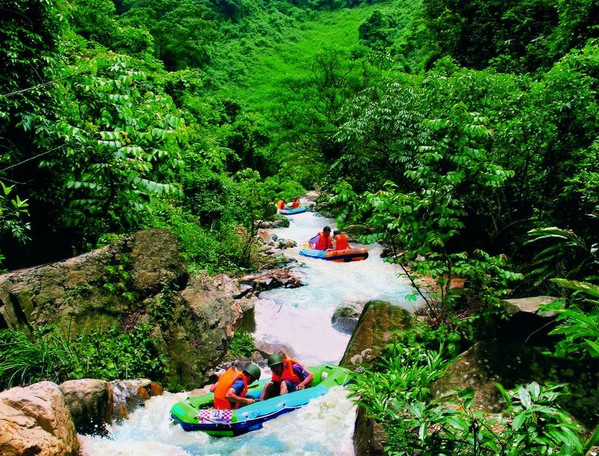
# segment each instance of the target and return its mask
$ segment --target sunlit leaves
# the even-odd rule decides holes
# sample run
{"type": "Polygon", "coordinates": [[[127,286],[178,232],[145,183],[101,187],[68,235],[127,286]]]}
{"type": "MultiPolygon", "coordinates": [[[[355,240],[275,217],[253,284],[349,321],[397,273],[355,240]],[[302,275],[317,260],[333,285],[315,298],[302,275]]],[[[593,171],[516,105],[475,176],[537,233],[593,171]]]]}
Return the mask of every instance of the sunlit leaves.
{"type": "Polygon", "coordinates": [[[149,91],[143,73],[135,68],[134,63],[122,57],[109,56],[97,57],[98,71],[94,74],[77,75],[64,89],[73,99],[85,103],[78,112],[70,109],[69,100],[64,104],[63,118],[52,127],[48,127],[43,136],[46,140],[61,141],[64,145],[66,161],[48,163],[52,168],[63,167],[69,203],[64,219],[64,223],[85,229],[88,214],[92,214],[104,224],[104,229],[116,230],[139,224],[146,214],[159,207],[165,199],[181,196],[180,186],[163,181],[174,176],[173,171],[179,169],[182,162],[180,145],[184,138],[185,125],[169,98],[157,91],[149,91]]]}
{"type": "MultiPolygon", "coordinates": [[[[14,241],[22,243],[28,240],[28,233],[30,229],[30,225],[27,219],[29,212],[29,204],[27,199],[21,199],[18,194],[14,194],[14,186],[9,186],[0,181],[0,235],[9,237],[14,241]]],[[[0,266],[2,261],[3,257],[0,253],[0,266]]]]}
{"type": "Polygon", "coordinates": [[[162,60],[168,68],[173,70],[200,66],[209,61],[211,51],[216,34],[214,23],[208,19],[209,11],[203,2],[192,0],[184,0],[180,1],[168,0],[155,0],[148,2],[140,2],[136,1],[128,2],[131,8],[127,11],[121,19],[121,24],[130,25],[149,30],[154,39],[154,48],[156,57],[162,60]]]}

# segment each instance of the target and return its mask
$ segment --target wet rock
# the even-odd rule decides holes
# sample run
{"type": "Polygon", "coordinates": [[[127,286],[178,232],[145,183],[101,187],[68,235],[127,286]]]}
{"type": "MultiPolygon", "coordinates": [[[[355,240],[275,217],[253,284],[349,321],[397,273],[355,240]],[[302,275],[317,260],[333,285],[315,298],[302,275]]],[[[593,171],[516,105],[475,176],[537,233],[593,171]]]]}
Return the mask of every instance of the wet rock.
{"type": "Polygon", "coordinates": [[[279,269],[260,273],[248,275],[240,279],[241,286],[248,285],[252,287],[254,294],[257,294],[261,291],[282,287],[291,288],[295,288],[302,285],[300,279],[293,275],[289,269],[279,269]]]}
{"type": "Polygon", "coordinates": [[[173,316],[168,318],[168,325],[163,332],[164,346],[172,363],[170,383],[179,384],[185,387],[191,388],[205,383],[205,373],[222,359],[235,332],[241,325],[247,306],[251,304],[242,299],[234,299],[234,295],[240,293],[236,282],[225,276],[210,277],[205,274],[192,279],[187,288],[180,293],[180,300],[174,300],[170,312],[173,316]]]}
{"type": "Polygon", "coordinates": [[[131,412],[143,405],[144,402],[152,397],[164,394],[162,386],[147,379],[129,379],[127,380],[119,380],[110,382],[110,388],[112,391],[112,403],[111,418],[118,420],[128,417],[131,412]]]}
{"type": "Polygon", "coordinates": [[[276,248],[280,249],[284,249],[297,247],[297,243],[295,241],[287,239],[278,239],[275,244],[276,248]]]}
{"type": "Polygon", "coordinates": [[[262,243],[267,244],[271,243],[273,241],[272,237],[267,230],[263,229],[259,229],[257,235],[258,240],[262,241],[262,243]]]}
{"type": "Polygon", "coordinates": [[[17,387],[0,393],[0,448],[2,456],[20,456],[24,455],[51,456],[61,455],[68,456],[74,456],[78,454],[79,446],[75,429],[70,413],[61,390],[57,385],[51,382],[40,382],[25,388],[17,387]]]}
{"type": "Polygon", "coordinates": [[[120,419],[127,418],[132,411],[141,406],[148,399],[163,393],[162,386],[147,379],[135,379],[117,380],[110,382],[93,379],[79,379],[67,381],[60,385],[77,431],[80,434],[86,434],[107,435],[106,425],[120,419]]]}
{"type": "Polygon", "coordinates": [[[266,359],[272,354],[278,354],[285,358],[290,358],[295,359],[296,354],[292,348],[287,346],[283,344],[274,343],[270,343],[262,341],[256,341],[256,349],[255,353],[253,357],[253,361],[262,366],[266,366],[266,359]]]}
{"type": "Polygon", "coordinates": [[[333,328],[342,333],[347,334],[352,334],[356,327],[360,315],[364,307],[364,304],[348,304],[340,306],[336,309],[331,319],[331,321],[333,328]]]}
{"type": "Polygon", "coordinates": [[[542,312],[541,305],[548,304],[557,300],[559,298],[547,296],[534,297],[503,300],[506,309],[511,317],[497,328],[497,338],[502,341],[514,343],[525,343],[540,346],[551,346],[559,340],[559,337],[548,334],[557,326],[556,314],[552,312],[546,313],[542,312]]]}
{"type": "Polygon", "coordinates": [[[382,456],[385,454],[384,449],[388,439],[387,435],[382,425],[371,418],[366,410],[359,406],[357,411],[354,434],[354,446],[355,454],[361,456],[382,456]]]}
{"type": "Polygon", "coordinates": [[[81,434],[105,434],[105,425],[111,423],[113,404],[113,395],[111,385],[105,381],[92,379],[80,379],[67,381],[61,384],[60,387],[64,395],[65,401],[70,411],[77,432],[81,434]]]}
{"type": "Polygon", "coordinates": [[[239,292],[233,295],[234,299],[239,299],[246,296],[254,290],[253,286],[245,283],[240,285],[239,292]]]}
{"type": "Polygon", "coordinates": [[[270,221],[260,221],[258,224],[259,228],[266,229],[285,228],[289,227],[290,223],[289,219],[285,215],[276,214],[274,216],[274,220],[270,221]]]}
{"type": "Polygon", "coordinates": [[[332,324],[333,328],[338,331],[344,334],[352,334],[357,326],[358,318],[352,317],[338,317],[332,324]]]}
{"type": "Polygon", "coordinates": [[[383,301],[369,301],[365,306],[358,321],[357,326],[349,342],[345,352],[339,365],[353,369],[361,362],[365,362],[377,356],[384,350],[394,331],[404,328],[409,327],[411,323],[411,314],[406,310],[383,301]]]}

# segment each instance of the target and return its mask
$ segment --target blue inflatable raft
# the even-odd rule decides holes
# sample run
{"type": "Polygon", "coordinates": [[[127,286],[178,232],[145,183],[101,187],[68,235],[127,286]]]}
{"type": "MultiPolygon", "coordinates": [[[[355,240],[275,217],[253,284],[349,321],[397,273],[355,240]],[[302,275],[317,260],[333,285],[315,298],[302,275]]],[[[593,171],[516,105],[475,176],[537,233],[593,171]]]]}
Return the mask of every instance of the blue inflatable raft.
{"type": "Polygon", "coordinates": [[[288,208],[279,210],[278,213],[284,215],[292,215],[305,212],[308,210],[308,206],[301,206],[301,207],[293,209],[294,208],[288,208]]]}
{"type": "Polygon", "coordinates": [[[309,244],[305,244],[300,250],[299,254],[303,256],[337,262],[347,262],[364,260],[368,258],[369,254],[367,248],[352,248],[340,250],[335,250],[331,249],[327,250],[318,250],[310,248],[309,244]]]}
{"type": "MultiPolygon", "coordinates": [[[[351,380],[352,371],[333,364],[322,364],[307,369],[314,374],[313,386],[284,395],[261,401],[233,410],[218,410],[211,408],[213,403],[213,392],[190,397],[173,405],[171,409],[171,419],[186,431],[202,431],[214,436],[236,436],[260,429],[265,422],[302,407],[309,403],[312,399],[325,395],[331,387],[347,385],[351,380]]],[[[268,379],[250,385],[246,396],[258,399],[268,379]]]]}

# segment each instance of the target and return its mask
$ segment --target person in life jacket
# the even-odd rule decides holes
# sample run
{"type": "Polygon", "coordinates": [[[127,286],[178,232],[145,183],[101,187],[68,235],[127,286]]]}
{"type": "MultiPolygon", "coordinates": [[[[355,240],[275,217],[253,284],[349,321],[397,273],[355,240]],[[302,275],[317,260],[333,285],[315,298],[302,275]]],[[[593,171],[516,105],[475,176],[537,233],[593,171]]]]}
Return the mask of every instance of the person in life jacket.
{"type": "Polygon", "coordinates": [[[297,209],[300,208],[300,198],[296,197],[297,198],[294,198],[291,205],[293,209],[297,209]]]}
{"type": "Polygon", "coordinates": [[[317,250],[325,250],[333,248],[333,242],[331,236],[331,230],[329,226],[325,226],[322,232],[318,233],[318,235],[310,240],[313,245],[313,248],[317,250]]]}
{"type": "Polygon", "coordinates": [[[291,359],[284,359],[277,354],[273,354],[268,357],[268,365],[272,372],[272,379],[266,384],[260,397],[261,400],[282,395],[309,387],[312,383],[314,375],[306,370],[298,361],[291,359]]]}
{"type": "Polygon", "coordinates": [[[248,385],[259,379],[261,374],[260,368],[256,364],[251,363],[241,372],[234,368],[229,369],[221,375],[216,383],[210,386],[210,391],[214,392],[214,408],[219,409],[236,409],[242,406],[254,403],[255,399],[246,396],[248,389],[248,385]]]}
{"type": "Polygon", "coordinates": [[[348,242],[348,240],[347,235],[346,235],[339,230],[335,230],[334,233],[334,250],[343,250],[350,249],[351,247],[348,242]]]}
{"type": "Polygon", "coordinates": [[[282,199],[280,199],[276,204],[276,206],[278,210],[282,210],[286,208],[286,204],[284,200],[282,199]]]}

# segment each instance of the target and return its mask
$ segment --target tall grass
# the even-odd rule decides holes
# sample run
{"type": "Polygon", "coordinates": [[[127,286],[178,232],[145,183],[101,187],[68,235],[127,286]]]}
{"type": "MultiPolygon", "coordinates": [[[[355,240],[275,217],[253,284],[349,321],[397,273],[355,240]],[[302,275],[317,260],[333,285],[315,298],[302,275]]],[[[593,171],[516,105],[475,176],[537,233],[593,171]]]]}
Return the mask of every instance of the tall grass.
{"type": "Polygon", "coordinates": [[[47,325],[35,331],[11,329],[0,330],[0,389],[6,389],[18,385],[26,385],[44,380],[48,380],[60,383],[69,379],[90,378],[109,380],[121,378],[148,377],[158,381],[162,380],[167,372],[167,359],[159,353],[151,336],[151,325],[139,325],[127,333],[117,326],[104,330],[91,331],[72,337],[47,325]]]}

